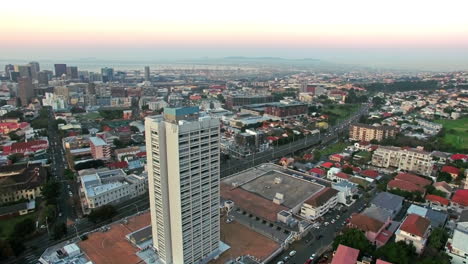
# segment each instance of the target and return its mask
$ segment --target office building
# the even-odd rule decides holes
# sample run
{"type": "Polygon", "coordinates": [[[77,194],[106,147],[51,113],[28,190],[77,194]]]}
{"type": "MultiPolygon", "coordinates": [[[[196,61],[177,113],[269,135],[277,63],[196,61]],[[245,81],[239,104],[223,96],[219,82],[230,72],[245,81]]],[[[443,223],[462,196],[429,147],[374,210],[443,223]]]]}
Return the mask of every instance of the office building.
{"type": "Polygon", "coordinates": [[[40,71],[40,66],[39,62],[36,62],[32,61],[34,62],[29,62],[29,66],[31,67],[32,79],[37,80],[38,78],[38,74],[40,71]]]}
{"type": "Polygon", "coordinates": [[[391,137],[395,137],[398,132],[398,128],[390,126],[374,126],[363,124],[352,124],[349,129],[349,139],[356,141],[364,141],[369,142],[372,140],[382,141],[384,139],[391,137]]]}
{"type": "Polygon", "coordinates": [[[228,109],[230,109],[239,108],[240,106],[254,104],[261,104],[273,102],[274,100],[273,96],[269,95],[230,95],[226,97],[226,105],[228,109]]]}
{"type": "Polygon", "coordinates": [[[41,85],[48,85],[49,81],[49,74],[45,71],[40,71],[42,72],[38,72],[37,77],[38,83],[41,85]]]}
{"type": "Polygon", "coordinates": [[[106,67],[101,69],[102,81],[104,82],[113,81],[114,77],[114,70],[115,69],[106,67]]]}
{"type": "Polygon", "coordinates": [[[200,117],[198,107],[182,107],[178,108],[165,108],[162,116],[147,117],[145,123],[151,217],[153,240],[153,245],[157,251],[162,262],[168,264],[206,263],[210,260],[220,255],[224,244],[220,240],[220,214],[219,210],[220,200],[219,196],[220,184],[220,125],[219,120],[208,117],[200,117]]]}
{"type": "Polygon", "coordinates": [[[21,77],[19,78],[18,79],[18,97],[20,98],[21,102],[21,106],[27,106],[29,103],[34,94],[34,88],[32,83],[32,79],[27,77],[21,77]]]}
{"type": "Polygon", "coordinates": [[[67,65],[65,64],[54,64],[55,73],[55,77],[61,77],[65,74],[66,76],[67,70],[67,65]]]}
{"type": "Polygon", "coordinates": [[[32,69],[30,65],[15,65],[15,71],[20,73],[19,74],[20,78],[30,78],[32,81],[32,69]]]}
{"type": "Polygon", "coordinates": [[[145,66],[145,81],[150,81],[150,68],[149,66],[145,66]]]}
{"type": "Polygon", "coordinates": [[[68,79],[77,80],[78,78],[78,67],[74,66],[67,66],[66,69],[66,74],[68,79]]]}
{"type": "Polygon", "coordinates": [[[14,65],[10,64],[6,64],[8,65],[5,65],[5,77],[6,77],[10,78],[11,81],[11,74],[11,73],[15,71],[15,69],[14,65]]]}

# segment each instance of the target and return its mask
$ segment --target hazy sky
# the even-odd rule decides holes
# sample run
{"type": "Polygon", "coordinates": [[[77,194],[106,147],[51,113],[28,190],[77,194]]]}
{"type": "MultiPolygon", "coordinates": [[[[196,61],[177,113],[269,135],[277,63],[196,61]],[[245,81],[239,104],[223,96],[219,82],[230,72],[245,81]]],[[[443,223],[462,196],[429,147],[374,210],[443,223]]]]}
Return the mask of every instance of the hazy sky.
{"type": "Polygon", "coordinates": [[[91,0],[69,1],[47,0],[23,0],[19,1],[2,1],[0,8],[0,59],[14,58],[31,60],[50,59],[72,59],[88,57],[107,59],[171,59],[234,56],[270,56],[290,58],[316,58],[338,62],[368,64],[367,65],[436,68],[468,68],[468,0],[395,0],[389,1],[367,0],[328,0],[324,1],[304,0],[230,0],[130,0],[91,0]]]}

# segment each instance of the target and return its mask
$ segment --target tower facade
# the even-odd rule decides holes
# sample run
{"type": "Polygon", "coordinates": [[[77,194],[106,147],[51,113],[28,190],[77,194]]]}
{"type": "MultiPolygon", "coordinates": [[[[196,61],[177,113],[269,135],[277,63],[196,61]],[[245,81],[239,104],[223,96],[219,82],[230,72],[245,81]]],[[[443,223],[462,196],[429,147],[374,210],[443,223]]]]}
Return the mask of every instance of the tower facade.
{"type": "Polygon", "coordinates": [[[209,117],[200,117],[198,107],[183,107],[179,108],[165,108],[162,116],[147,117],[145,121],[146,140],[150,203],[153,240],[153,244],[160,258],[167,264],[179,264],[190,263],[197,264],[206,263],[221,253],[220,248],[219,188],[220,178],[220,128],[219,120],[209,117]]]}

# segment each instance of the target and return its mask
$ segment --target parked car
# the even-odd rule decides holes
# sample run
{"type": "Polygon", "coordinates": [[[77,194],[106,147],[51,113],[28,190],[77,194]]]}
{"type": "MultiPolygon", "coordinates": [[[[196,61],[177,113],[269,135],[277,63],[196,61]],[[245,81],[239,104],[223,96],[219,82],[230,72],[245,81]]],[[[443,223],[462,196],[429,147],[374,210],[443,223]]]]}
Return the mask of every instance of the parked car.
{"type": "Polygon", "coordinates": [[[289,254],[291,257],[295,255],[296,254],[296,250],[295,252],[294,250],[289,253],[289,254]]]}

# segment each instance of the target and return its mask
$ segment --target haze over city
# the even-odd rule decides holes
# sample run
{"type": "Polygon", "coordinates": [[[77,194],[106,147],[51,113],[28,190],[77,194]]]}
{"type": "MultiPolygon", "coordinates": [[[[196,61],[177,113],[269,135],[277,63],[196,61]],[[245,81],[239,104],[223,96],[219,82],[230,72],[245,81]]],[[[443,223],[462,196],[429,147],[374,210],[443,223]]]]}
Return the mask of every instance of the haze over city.
{"type": "Polygon", "coordinates": [[[2,2],[2,14],[0,18],[0,30],[2,37],[0,48],[5,51],[0,54],[0,59],[65,59],[69,60],[92,57],[101,60],[163,60],[196,59],[204,57],[217,58],[231,56],[267,56],[293,59],[312,58],[338,63],[355,64],[368,66],[423,70],[452,70],[468,68],[468,17],[466,13],[468,3],[462,0],[436,1],[394,1],[390,3],[364,0],[356,1],[237,1],[229,3],[209,0],[199,1],[81,1],[72,7],[60,1],[49,0],[43,1],[2,2]]]}

